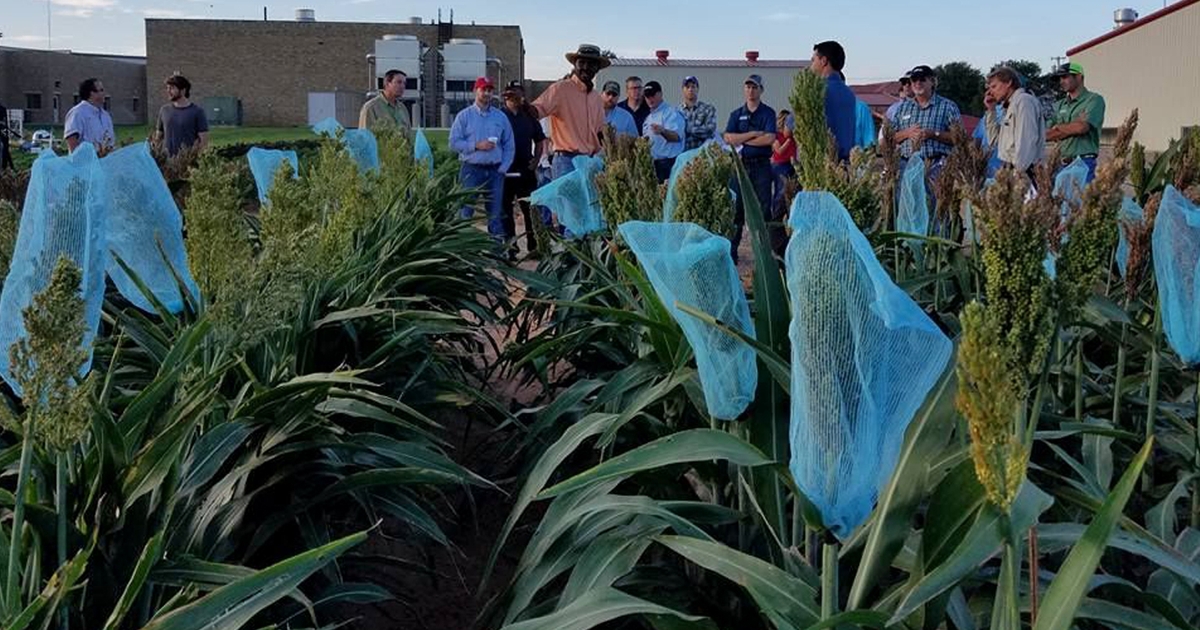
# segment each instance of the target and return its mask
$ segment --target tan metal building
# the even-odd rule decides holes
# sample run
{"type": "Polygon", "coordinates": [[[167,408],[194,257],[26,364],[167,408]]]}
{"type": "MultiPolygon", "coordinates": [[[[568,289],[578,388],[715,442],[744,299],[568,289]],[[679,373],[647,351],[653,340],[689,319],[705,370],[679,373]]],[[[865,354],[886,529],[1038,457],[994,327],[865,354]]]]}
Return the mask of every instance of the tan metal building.
{"type": "Polygon", "coordinates": [[[667,50],[658,50],[655,58],[617,58],[612,60],[612,65],[600,72],[595,80],[598,86],[609,79],[621,83],[623,97],[625,79],[630,76],[638,76],[645,82],[653,80],[661,83],[667,103],[678,106],[682,100],[681,91],[683,78],[696,75],[700,86],[700,100],[711,104],[717,109],[718,131],[723,131],[730,112],[744,104],[743,85],[747,76],[753,73],[761,76],[764,83],[763,101],[777,111],[791,108],[788,102],[796,74],[810,65],[810,60],[759,60],[757,51],[747,51],[745,59],[672,59],[667,50]]]}
{"type": "Polygon", "coordinates": [[[1172,139],[1180,137],[1183,128],[1200,124],[1200,0],[1182,0],[1138,19],[1128,9],[1116,12],[1116,27],[1111,31],[1066,51],[1071,60],[1084,66],[1086,87],[1104,96],[1106,103],[1105,130],[1111,133],[1135,107],[1141,115],[1135,139],[1152,151],[1164,151],[1172,139]]]}

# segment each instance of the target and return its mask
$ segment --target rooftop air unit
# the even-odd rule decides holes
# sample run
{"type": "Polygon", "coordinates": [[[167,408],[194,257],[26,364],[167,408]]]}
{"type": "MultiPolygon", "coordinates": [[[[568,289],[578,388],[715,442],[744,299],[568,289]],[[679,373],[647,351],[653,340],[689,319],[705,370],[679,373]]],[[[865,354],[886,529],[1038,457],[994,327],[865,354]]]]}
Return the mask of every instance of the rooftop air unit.
{"type": "Polygon", "coordinates": [[[450,121],[457,112],[471,104],[474,99],[474,82],[479,77],[487,75],[487,50],[483,41],[478,39],[453,38],[441,48],[444,71],[444,103],[447,109],[446,113],[450,121]]]}
{"type": "Polygon", "coordinates": [[[404,72],[407,77],[403,99],[415,123],[421,119],[420,104],[423,90],[422,63],[422,45],[417,37],[410,35],[387,34],[380,37],[374,44],[374,55],[368,56],[368,60],[373,59],[373,84],[370,90],[372,94],[383,87],[384,78],[387,72],[394,69],[404,72]]]}
{"type": "Polygon", "coordinates": [[[315,9],[299,8],[295,10],[295,21],[300,22],[315,22],[315,9]]]}
{"type": "Polygon", "coordinates": [[[1138,19],[1138,15],[1137,11],[1131,8],[1122,8],[1114,11],[1114,29],[1121,28],[1133,23],[1138,19]]]}

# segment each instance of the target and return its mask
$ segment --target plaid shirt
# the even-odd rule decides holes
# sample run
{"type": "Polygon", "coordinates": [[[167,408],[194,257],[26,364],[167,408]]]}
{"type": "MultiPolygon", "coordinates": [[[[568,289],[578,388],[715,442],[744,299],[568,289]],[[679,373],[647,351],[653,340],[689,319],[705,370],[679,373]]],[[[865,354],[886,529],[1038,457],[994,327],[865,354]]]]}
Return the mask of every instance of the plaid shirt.
{"type": "MultiPolygon", "coordinates": [[[[935,93],[929,103],[922,109],[914,98],[905,100],[897,109],[891,121],[893,127],[897,132],[916,126],[921,128],[938,132],[947,132],[953,123],[961,123],[960,110],[954,102],[935,93]]],[[[924,157],[939,157],[947,155],[953,149],[949,144],[930,139],[924,141],[917,152],[924,157]]],[[[905,140],[900,147],[901,158],[908,159],[914,152],[912,140],[905,140]]]]}
{"type": "Polygon", "coordinates": [[[685,150],[690,150],[698,147],[706,141],[714,137],[717,125],[715,106],[698,100],[696,105],[691,107],[684,104],[679,107],[679,111],[683,114],[686,122],[686,129],[685,150]]]}

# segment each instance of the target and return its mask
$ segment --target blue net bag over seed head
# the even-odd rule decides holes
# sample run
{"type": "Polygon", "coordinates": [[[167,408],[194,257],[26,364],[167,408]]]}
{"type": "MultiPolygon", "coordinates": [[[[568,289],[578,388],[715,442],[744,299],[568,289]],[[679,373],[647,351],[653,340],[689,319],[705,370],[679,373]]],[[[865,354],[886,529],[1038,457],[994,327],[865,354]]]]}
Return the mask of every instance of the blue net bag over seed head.
{"type": "Polygon", "coordinates": [[[747,300],[731,257],[729,240],[715,235],[693,223],[657,223],[630,221],[619,226],[619,233],[637,257],[656,293],[679,324],[695,354],[700,381],[709,413],[718,419],[732,420],[741,415],[753,399],[758,377],[755,351],[743,341],[679,309],[677,303],[699,310],[753,338],[754,331],[747,300]]]}
{"type": "Polygon", "coordinates": [[[1064,220],[1073,208],[1078,208],[1082,201],[1082,195],[1087,182],[1088,168],[1081,158],[1077,158],[1056,174],[1054,184],[1054,194],[1065,198],[1061,210],[1061,215],[1064,220]]]}
{"type": "Polygon", "coordinates": [[[155,310],[152,303],[116,260],[120,258],[163,306],[173,313],[182,312],[185,303],[176,275],[194,299],[200,295],[189,270],[182,234],[182,220],[174,199],[151,154],[147,142],[121,148],[100,161],[111,195],[111,205],[106,230],[108,251],[107,272],[122,295],[140,309],[150,312],[155,310]]]}
{"type": "Polygon", "coordinates": [[[252,147],[247,154],[247,158],[256,187],[260,203],[266,203],[275,178],[284,159],[291,163],[293,178],[298,178],[299,167],[297,153],[293,150],[275,150],[252,147]]]}
{"type": "MultiPolygon", "coordinates": [[[[32,303],[34,295],[45,289],[60,257],[65,257],[78,265],[82,273],[81,291],[84,304],[84,321],[88,327],[82,343],[89,348],[98,328],[104,295],[107,252],[104,233],[109,220],[110,195],[105,175],[92,143],[84,143],[69,155],[61,158],[46,152],[33,165],[11,264],[0,295],[0,374],[19,396],[21,392],[14,379],[10,359],[10,347],[26,336],[22,312],[32,303]]],[[[80,375],[91,369],[91,351],[80,375]]]]}
{"type": "Polygon", "coordinates": [[[1122,277],[1126,277],[1126,272],[1129,253],[1129,245],[1125,230],[1125,224],[1141,224],[1144,219],[1144,213],[1141,207],[1131,197],[1125,196],[1122,202],[1118,217],[1118,226],[1119,240],[1116,254],[1118,267],[1122,277]]]}
{"type": "Polygon", "coordinates": [[[793,212],[791,222],[795,229],[785,255],[792,319],[789,334],[792,346],[790,470],[801,489],[820,511],[826,526],[843,539],[869,516],[879,491],[893,474],[906,428],[947,365],[953,344],[906,293],[895,285],[879,263],[872,248],[840,202],[831,193],[802,193],[804,212],[793,212]]]}
{"type": "MultiPolygon", "coordinates": [[[[914,154],[908,161],[902,175],[896,226],[897,231],[924,236],[928,233],[930,217],[926,181],[926,166],[922,156],[914,154]]],[[[913,242],[912,247],[919,248],[919,242],[913,242]]]]}
{"type": "Polygon", "coordinates": [[[417,129],[414,138],[414,157],[417,162],[425,161],[428,165],[429,176],[432,178],[435,173],[435,165],[433,152],[430,143],[421,129],[417,129]]]}
{"type": "Polygon", "coordinates": [[[605,225],[599,201],[599,195],[595,182],[595,175],[604,168],[602,158],[578,156],[571,160],[576,169],[535,190],[530,196],[530,205],[538,205],[547,207],[554,213],[560,223],[574,236],[580,236],[603,229],[605,225]]]}
{"type": "Polygon", "coordinates": [[[317,122],[310,127],[318,135],[325,135],[336,139],[339,132],[343,131],[343,127],[334,117],[330,117],[317,122]]]}
{"type": "Polygon", "coordinates": [[[1200,210],[1172,186],[1168,186],[1164,192],[1156,218],[1152,236],[1152,254],[1159,295],[1159,305],[1164,329],[1168,342],[1181,359],[1190,366],[1200,365],[1200,304],[1197,300],[1200,287],[1197,283],[1200,278],[1200,210]]]}
{"type": "Polygon", "coordinates": [[[364,173],[368,171],[379,171],[380,166],[377,140],[373,132],[368,129],[354,129],[343,132],[342,143],[358,165],[359,172],[364,173]]]}

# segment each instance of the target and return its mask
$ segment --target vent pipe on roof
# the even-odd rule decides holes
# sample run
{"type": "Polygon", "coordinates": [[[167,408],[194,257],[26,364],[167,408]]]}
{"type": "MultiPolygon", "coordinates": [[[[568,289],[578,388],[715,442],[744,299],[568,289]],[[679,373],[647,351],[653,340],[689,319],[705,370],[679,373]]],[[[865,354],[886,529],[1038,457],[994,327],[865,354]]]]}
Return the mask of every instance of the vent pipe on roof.
{"type": "Polygon", "coordinates": [[[299,8],[295,10],[295,21],[300,22],[315,22],[315,9],[299,8]]]}
{"type": "Polygon", "coordinates": [[[1138,19],[1138,15],[1137,11],[1131,8],[1122,8],[1114,11],[1114,29],[1121,28],[1133,23],[1138,19]]]}
{"type": "Polygon", "coordinates": [[[666,64],[669,56],[669,50],[663,49],[659,49],[661,50],[656,50],[655,54],[659,63],[666,64]]]}
{"type": "Polygon", "coordinates": [[[410,24],[415,25],[419,25],[423,23],[421,17],[419,16],[414,16],[410,17],[410,24]]]}
{"type": "Polygon", "coordinates": [[[757,63],[759,56],[759,51],[755,51],[751,50],[745,52],[745,57],[748,62],[753,63],[757,63]]]}

